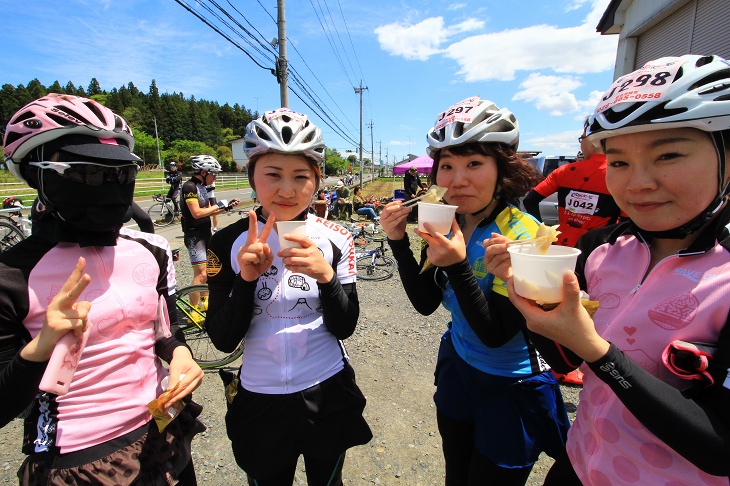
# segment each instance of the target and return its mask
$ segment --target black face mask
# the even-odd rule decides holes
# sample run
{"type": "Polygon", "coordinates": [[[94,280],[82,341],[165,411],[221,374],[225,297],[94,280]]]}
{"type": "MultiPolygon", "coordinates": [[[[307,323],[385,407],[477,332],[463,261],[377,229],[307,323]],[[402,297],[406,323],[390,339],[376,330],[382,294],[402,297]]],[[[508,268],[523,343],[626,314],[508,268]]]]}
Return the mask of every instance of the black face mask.
{"type": "Polygon", "coordinates": [[[42,182],[39,188],[39,193],[54,214],[68,226],[72,229],[85,234],[104,233],[117,233],[124,223],[131,219],[134,187],[134,182],[123,184],[112,182],[106,183],[96,186],[76,182],[60,176],[53,171],[45,170],[41,173],[42,182]]]}

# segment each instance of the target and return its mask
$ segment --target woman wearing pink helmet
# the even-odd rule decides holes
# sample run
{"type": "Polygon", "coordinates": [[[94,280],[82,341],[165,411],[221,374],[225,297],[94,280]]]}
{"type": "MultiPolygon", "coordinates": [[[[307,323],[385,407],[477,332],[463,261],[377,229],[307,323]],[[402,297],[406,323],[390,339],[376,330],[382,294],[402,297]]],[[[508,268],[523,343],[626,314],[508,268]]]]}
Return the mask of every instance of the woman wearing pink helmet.
{"type": "Polygon", "coordinates": [[[644,485],[727,485],[730,472],[730,381],[727,376],[730,362],[730,253],[727,159],[730,140],[730,63],[716,56],[689,55],[655,60],[614,82],[591,117],[587,137],[604,148],[608,162],[606,178],[608,190],[631,221],[588,232],[577,243],[582,252],[575,271],[563,275],[563,303],[549,312],[515,294],[504,238],[496,237],[486,243],[486,268],[507,280],[511,299],[525,317],[527,326],[543,355],[561,373],[580,366],[585,375],[577,415],[568,437],[566,456],[558,459],[547,477],[546,484],[569,485],[639,484],[644,485]],[[601,304],[592,319],[579,302],[581,288],[601,304]]]}
{"type": "Polygon", "coordinates": [[[190,485],[196,482],[190,452],[190,442],[198,424],[187,406],[163,431],[159,431],[147,405],[164,391],[160,383],[169,374],[159,359],[169,362],[170,404],[186,399],[201,382],[203,376],[178,329],[169,327],[165,305],[175,291],[175,275],[169,244],[165,238],[122,228],[131,217],[132,193],[140,159],[132,152],[135,140],[125,120],[95,101],[75,96],[50,94],[23,107],[8,121],[3,152],[6,164],[14,175],[38,190],[38,204],[44,212],[30,237],[0,256],[0,412],[0,426],[7,423],[28,407],[23,448],[28,457],[17,473],[21,484],[168,484],[168,480],[190,485]],[[67,390],[57,390],[58,381],[45,385],[49,375],[58,370],[48,361],[61,338],[70,333],[89,337],[81,352],[63,359],[78,363],[67,390]]]}

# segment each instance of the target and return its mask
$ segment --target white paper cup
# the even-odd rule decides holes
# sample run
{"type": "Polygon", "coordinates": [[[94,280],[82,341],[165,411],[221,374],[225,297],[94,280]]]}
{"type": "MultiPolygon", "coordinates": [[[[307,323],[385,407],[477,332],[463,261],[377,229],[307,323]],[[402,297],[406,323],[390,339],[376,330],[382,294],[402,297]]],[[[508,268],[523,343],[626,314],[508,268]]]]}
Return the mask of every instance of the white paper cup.
{"type": "Polygon", "coordinates": [[[275,223],[277,227],[277,232],[281,249],[288,248],[297,248],[301,246],[297,243],[283,238],[284,234],[296,234],[306,236],[306,221],[280,221],[275,223]]]}
{"type": "Polygon", "coordinates": [[[510,254],[515,290],[517,295],[543,303],[554,303],[562,301],[562,277],[566,270],[573,271],[575,267],[580,250],[570,247],[551,245],[546,255],[538,254],[535,246],[530,244],[516,245],[507,248],[510,254]]]}
{"type": "Polygon", "coordinates": [[[455,214],[456,206],[441,204],[432,204],[419,201],[417,204],[418,208],[418,230],[424,232],[428,232],[423,225],[426,221],[431,224],[436,232],[445,235],[451,231],[451,227],[455,214]]]}

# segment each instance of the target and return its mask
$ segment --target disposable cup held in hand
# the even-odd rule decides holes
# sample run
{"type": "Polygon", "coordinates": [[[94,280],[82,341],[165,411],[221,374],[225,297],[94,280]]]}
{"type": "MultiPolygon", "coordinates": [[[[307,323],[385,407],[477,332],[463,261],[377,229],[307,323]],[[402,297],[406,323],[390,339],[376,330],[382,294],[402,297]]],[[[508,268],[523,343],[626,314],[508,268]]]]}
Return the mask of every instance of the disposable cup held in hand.
{"type": "Polygon", "coordinates": [[[423,225],[426,221],[433,226],[435,231],[446,236],[451,231],[451,227],[455,214],[456,206],[441,204],[437,204],[425,203],[420,201],[417,203],[418,209],[418,227],[419,231],[429,233],[423,225]]]}
{"type": "Polygon", "coordinates": [[[306,236],[306,221],[280,221],[275,223],[277,226],[277,230],[280,246],[282,249],[287,248],[298,248],[301,246],[297,243],[283,238],[284,234],[294,234],[306,236]]]}
{"type": "Polygon", "coordinates": [[[535,245],[526,244],[524,245],[516,245],[508,248],[511,260],[513,280],[516,293],[525,298],[537,301],[539,303],[552,303],[561,302],[563,289],[562,278],[566,270],[573,272],[580,250],[570,247],[551,245],[547,254],[539,254],[535,245]]]}

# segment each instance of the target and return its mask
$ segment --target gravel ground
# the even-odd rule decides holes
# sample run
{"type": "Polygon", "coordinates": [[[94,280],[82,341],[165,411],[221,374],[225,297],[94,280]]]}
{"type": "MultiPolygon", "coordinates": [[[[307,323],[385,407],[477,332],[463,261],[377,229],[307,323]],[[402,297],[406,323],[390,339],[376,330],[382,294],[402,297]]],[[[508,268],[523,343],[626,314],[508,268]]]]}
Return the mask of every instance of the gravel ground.
{"type": "MultiPolygon", "coordinates": [[[[358,281],[358,290],[361,306],[360,321],[354,335],[345,342],[360,387],[368,400],[365,414],[374,436],[370,443],[349,450],[344,467],[345,485],[408,485],[435,486],[443,483],[444,468],[432,397],[434,390],[433,373],[439,340],[449,315],[442,307],[429,317],[418,315],[409,304],[396,273],[391,279],[377,282],[358,281]]],[[[216,372],[211,371],[195,394],[195,400],[205,406],[201,419],[209,428],[193,441],[193,455],[199,483],[215,485],[245,484],[245,476],[235,463],[226,434],[224,420],[225,407],[222,384],[216,372]]],[[[0,430],[0,485],[17,483],[15,472],[24,458],[19,451],[23,425],[17,420],[0,430]]],[[[540,485],[553,460],[543,454],[535,466],[527,484],[540,485]]],[[[179,287],[191,283],[192,274],[186,252],[182,251],[177,266],[179,287]]],[[[563,385],[562,389],[572,420],[578,401],[578,388],[563,385]]],[[[179,225],[159,232],[170,240],[173,248],[182,246],[179,225]]],[[[307,484],[301,460],[294,485],[307,484]]],[[[221,217],[221,226],[233,222],[235,217],[221,217]]]]}

